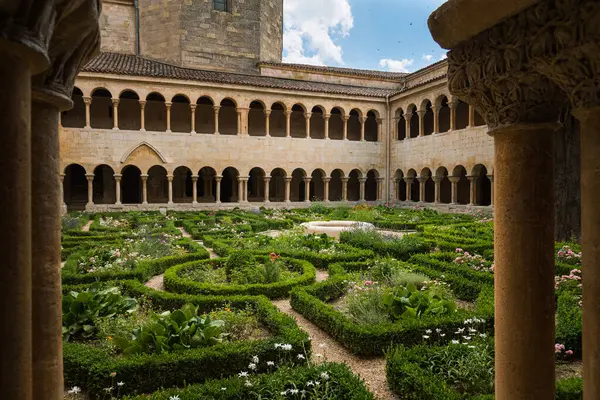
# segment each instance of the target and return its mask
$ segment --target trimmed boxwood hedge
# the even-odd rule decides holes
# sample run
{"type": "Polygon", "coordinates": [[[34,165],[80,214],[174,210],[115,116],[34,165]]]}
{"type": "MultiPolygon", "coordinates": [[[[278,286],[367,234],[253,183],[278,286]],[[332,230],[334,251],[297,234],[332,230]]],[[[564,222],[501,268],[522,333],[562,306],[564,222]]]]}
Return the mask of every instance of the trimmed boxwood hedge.
{"type": "Polygon", "coordinates": [[[75,272],[77,260],[83,255],[87,254],[87,249],[73,254],[69,257],[62,270],[62,280],[63,284],[75,284],[90,283],[98,281],[107,281],[123,279],[135,279],[141,282],[147,281],[151,277],[163,273],[171,266],[187,262],[208,259],[210,256],[207,250],[203,248],[199,248],[197,252],[190,253],[182,255],[166,257],[152,260],[142,261],[132,271],[113,272],[115,271],[103,271],[85,274],[79,274],[75,272]]]}
{"type": "MultiPolygon", "coordinates": [[[[439,346],[430,347],[425,345],[409,348],[401,346],[389,352],[386,356],[386,375],[388,384],[394,392],[406,399],[421,400],[489,400],[494,400],[494,394],[487,394],[476,396],[465,396],[454,389],[439,375],[431,373],[429,369],[420,367],[435,353],[440,350],[439,346]]],[[[583,387],[581,378],[567,378],[557,382],[556,395],[556,400],[582,400],[583,387]]]]}
{"type": "Polygon", "coordinates": [[[354,353],[365,356],[374,356],[383,354],[389,346],[400,343],[411,346],[422,342],[423,332],[427,329],[439,328],[445,330],[455,329],[464,325],[464,320],[476,316],[486,320],[486,332],[493,333],[493,307],[487,299],[494,292],[489,290],[482,290],[474,312],[460,310],[453,315],[434,318],[412,319],[398,322],[373,325],[365,325],[357,324],[343,313],[326,303],[343,295],[347,291],[348,283],[344,275],[339,275],[309,287],[297,287],[291,291],[291,302],[292,308],[300,313],[328,333],[354,353]]]}
{"type": "MultiPolygon", "coordinates": [[[[304,251],[282,250],[275,247],[269,249],[252,251],[256,255],[265,255],[273,252],[286,257],[306,260],[313,264],[318,269],[327,269],[330,264],[339,262],[362,261],[371,259],[375,257],[375,253],[370,250],[359,249],[350,245],[342,244],[338,244],[336,248],[344,250],[344,253],[337,253],[333,254],[304,251]]],[[[212,249],[217,254],[222,257],[226,257],[232,252],[237,250],[232,245],[232,241],[211,236],[204,236],[204,244],[212,249]]]]}
{"type": "MultiPolygon", "coordinates": [[[[223,267],[228,259],[221,259],[200,261],[196,261],[177,265],[170,268],[165,272],[164,279],[165,289],[172,292],[209,295],[264,295],[271,299],[286,298],[293,287],[307,285],[311,284],[315,282],[316,271],[313,265],[305,260],[293,259],[285,257],[280,259],[285,263],[293,266],[294,270],[302,273],[301,276],[283,281],[266,284],[249,284],[245,285],[235,284],[221,284],[201,282],[196,281],[186,278],[180,276],[182,272],[195,268],[200,268],[205,267],[208,263],[212,267],[223,267]]],[[[258,262],[265,262],[268,260],[268,256],[256,256],[258,262]]]]}
{"type": "MultiPolygon", "coordinates": [[[[165,387],[173,387],[231,376],[247,368],[249,360],[256,354],[261,360],[276,360],[282,351],[275,348],[275,343],[287,343],[293,346],[292,354],[310,352],[310,341],[307,334],[298,328],[293,318],[282,313],[264,296],[197,296],[155,291],[146,287],[138,281],[130,281],[113,282],[122,287],[123,293],[134,297],[145,296],[159,309],[177,309],[188,303],[199,305],[199,312],[208,312],[216,307],[228,306],[242,309],[250,305],[256,310],[261,323],[265,325],[274,336],[267,339],[218,344],[210,347],[160,354],[146,354],[127,357],[111,355],[107,350],[80,343],[64,343],[63,354],[65,383],[69,386],[78,386],[91,395],[101,395],[106,387],[111,387],[112,378],[110,373],[116,373],[116,379],[127,383],[119,389],[121,394],[149,393],[165,387]]],[[[65,286],[64,291],[81,288],[81,286],[75,287],[65,286]]],[[[301,362],[294,358],[294,362],[301,362]]]]}
{"type": "Polygon", "coordinates": [[[360,378],[352,373],[347,365],[335,363],[325,363],[318,366],[302,366],[291,369],[285,367],[269,374],[262,374],[253,379],[253,387],[249,388],[245,386],[245,380],[236,377],[220,380],[212,380],[200,385],[194,385],[181,389],[172,389],[162,390],[147,396],[137,396],[128,400],[166,400],[177,398],[183,400],[201,399],[222,400],[234,400],[254,398],[256,387],[268,391],[265,393],[280,393],[298,383],[306,383],[310,381],[322,381],[320,374],[325,371],[329,374],[329,382],[334,382],[338,399],[373,400],[374,396],[369,392],[360,378]]]}

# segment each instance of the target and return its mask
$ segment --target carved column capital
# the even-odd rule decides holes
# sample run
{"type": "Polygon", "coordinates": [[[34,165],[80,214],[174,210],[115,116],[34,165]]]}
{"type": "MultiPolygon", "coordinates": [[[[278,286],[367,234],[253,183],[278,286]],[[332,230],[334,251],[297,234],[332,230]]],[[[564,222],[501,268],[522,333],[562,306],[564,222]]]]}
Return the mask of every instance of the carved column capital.
{"type": "Polygon", "coordinates": [[[32,43],[46,47],[51,67],[36,75],[32,79],[32,95],[35,100],[53,104],[61,111],[72,108],[73,104],[71,98],[76,76],[84,65],[99,51],[100,39],[99,19],[101,10],[100,0],[56,1],[37,2],[33,5],[19,9],[30,9],[38,15],[38,21],[27,34],[35,34],[38,38],[30,38],[32,43]]]}
{"type": "Polygon", "coordinates": [[[525,15],[521,14],[504,21],[457,46],[448,53],[449,57],[448,81],[451,94],[472,105],[485,119],[491,131],[500,128],[518,124],[547,123],[557,123],[560,109],[565,103],[558,87],[545,76],[535,70],[528,57],[528,43],[531,36],[536,29],[525,15]]]}
{"type": "Polygon", "coordinates": [[[118,106],[120,102],[120,99],[118,98],[112,98],[112,102],[113,106],[118,106]]]}
{"type": "Polygon", "coordinates": [[[147,103],[146,100],[139,100],[139,102],[141,109],[144,109],[147,103]]]}
{"type": "Polygon", "coordinates": [[[197,104],[190,104],[190,107],[191,111],[195,111],[197,107],[197,104]]]}
{"type": "Polygon", "coordinates": [[[84,96],[83,99],[84,103],[86,106],[90,106],[92,102],[92,98],[90,97],[84,96]]]}
{"type": "Polygon", "coordinates": [[[449,176],[448,178],[451,183],[457,183],[459,182],[461,177],[459,176],[449,176]]]}

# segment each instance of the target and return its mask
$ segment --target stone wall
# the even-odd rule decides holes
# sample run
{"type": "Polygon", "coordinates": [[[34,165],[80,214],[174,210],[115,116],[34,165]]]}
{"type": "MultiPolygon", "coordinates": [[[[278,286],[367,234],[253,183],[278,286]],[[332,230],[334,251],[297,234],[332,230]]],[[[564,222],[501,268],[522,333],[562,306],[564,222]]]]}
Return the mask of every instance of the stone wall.
{"type": "Polygon", "coordinates": [[[277,62],[281,62],[282,58],[283,44],[283,0],[261,0],[260,29],[260,52],[259,61],[277,62]]]}
{"type": "Polygon", "coordinates": [[[181,0],[139,0],[140,26],[140,55],[149,58],[167,62],[177,65],[181,65],[181,35],[181,20],[180,22],[182,2],[181,0]]]}
{"type": "Polygon", "coordinates": [[[136,39],[135,24],[135,10],[133,0],[104,0],[102,7],[102,13],[100,19],[101,43],[101,51],[122,53],[135,54],[136,39]]]}

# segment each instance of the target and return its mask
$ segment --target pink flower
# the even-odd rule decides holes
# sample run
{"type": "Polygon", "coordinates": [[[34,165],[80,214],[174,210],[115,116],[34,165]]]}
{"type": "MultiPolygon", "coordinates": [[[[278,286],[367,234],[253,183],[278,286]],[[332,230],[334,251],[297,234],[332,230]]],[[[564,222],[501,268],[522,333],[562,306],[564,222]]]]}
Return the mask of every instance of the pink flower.
{"type": "Polygon", "coordinates": [[[564,352],[566,353],[564,354],[569,355],[573,355],[573,351],[572,350],[568,350],[564,352]]]}

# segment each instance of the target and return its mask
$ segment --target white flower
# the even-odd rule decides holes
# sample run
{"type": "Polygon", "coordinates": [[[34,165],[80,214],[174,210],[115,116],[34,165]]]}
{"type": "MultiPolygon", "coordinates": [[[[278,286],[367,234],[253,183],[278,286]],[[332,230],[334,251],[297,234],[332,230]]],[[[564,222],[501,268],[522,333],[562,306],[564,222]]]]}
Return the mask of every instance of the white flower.
{"type": "Polygon", "coordinates": [[[437,328],[436,331],[436,333],[440,334],[442,331],[440,328],[437,328]]]}
{"type": "Polygon", "coordinates": [[[121,387],[125,385],[125,383],[123,382],[119,382],[118,381],[117,386],[121,387]]]}
{"type": "Polygon", "coordinates": [[[459,328],[456,333],[457,334],[463,333],[465,329],[466,328],[459,328]]]}
{"type": "Polygon", "coordinates": [[[259,364],[259,360],[258,355],[257,357],[256,355],[252,357],[252,362],[257,364],[258,362],[259,364]]]}
{"type": "Polygon", "coordinates": [[[432,332],[432,330],[430,329],[428,329],[424,332],[427,334],[431,334],[432,332]]]}
{"type": "Polygon", "coordinates": [[[482,333],[478,335],[483,338],[487,337],[487,334],[486,333],[482,333]]]}
{"type": "Polygon", "coordinates": [[[179,395],[174,395],[176,396],[171,396],[170,395],[169,400],[180,400],[180,399],[179,395]]]}
{"type": "Polygon", "coordinates": [[[247,387],[251,387],[252,385],[252,383],[248,380],[247,380],[244,385],[247,387]]]}
{"type": "Polygon", "coordinates": [[[430,336],[426,335],[423,335],[424,340],[425,339],[429,339],[430,336]]]}
{"type": "Polygon", "coordinates": [[[440,334],[440,337],[444,337],[447,335],[445,334],[440,334]]]}
{"type": "Polygon", "coordinates": [[[226,391],[228,389],[226,387],[222,387],[221,389],[222,391],[226,391]]]}
{"type": "Polygon", "coordinates": [[[251,370],[256,370],[257,366],[256,364],[252,363],[250,363],[248,367],[251,370]]]}
{"type": "Polygon", "coordinates": [[[281,397],[282,396],[285,396],[287,393],[287,391],[284,391],[280,392],[281,397]]]}
{"type": "Polygon", "coordinates": [[[291,351],[292,349],[292,345],[290,344],[283,344],[282,346],[281,344],[281,349],[285,351],[291,351]]]}
{"type": "Polygon", "coordinates": [[[246,377],[248,376],[248,372],[244,371],[241,372],[237,375],[240,377],[246,377]]]}
{"type": "Polygon", "coordinates": [[[472,333],[473,333],[477,332],[477,330],[472,328],[469,328],[469,332],[472,333]]]}
{"type": "Polygon", "coordinates": [[[289,390],[291,394],[296,394],[300,391],[297,389],[291,389],[289,390]]]}
{"type": "Polygon", "coordinates": [[[76,386],[74,386],[66,393],[71,394],[76,394],[80,392],[81,391],[80,387],[76,386]]]}
{"type": "Polygon", "coordinates": [[[299,360],[304,360],[305,358],[306,357],[302,354],[298,354],[297,357],[299,360]]]}
{"type": "Polygon", "coordinates": [[[330,376],[329,375],[328,373],[324,371],[324,372],[321,373],[320,376],[322,379],[327,380],[328,380],[330,376]]]}
{"type": "Polygon", "coordinates": [[[459,340],[452,340],[452,344],[459,344],[460,343],[459,340]]]}
{"type": "Polygon", "coordinates": [[[267,366],[274,366],[274,362],[272,361],[268,361],[266,362],[267,366]]]}
{"type": "Polygon", "coordinates": [[[114,389],[111,387],[107,387],[109,388],[104,388],[104,391],[108,393],[109,393],[114,389]]]}
{"type": "Polygon", "coordinates": [[[475,346],[469,345],[468,348],[473,348],[471,349],[477,348],[475,346]]]}
{"type": "Polygon", "coordinates": [[[307,384],[307,386],[312,386],[310,387],[314,386],[314,382],[312,381],[308,381],[307,384]]]}
{"type": "Polygon", "coordinates": [[[469,336],[463,336],[464,339],[468,341],[469,340],[471,340],[471,337],[469,336]]]}

